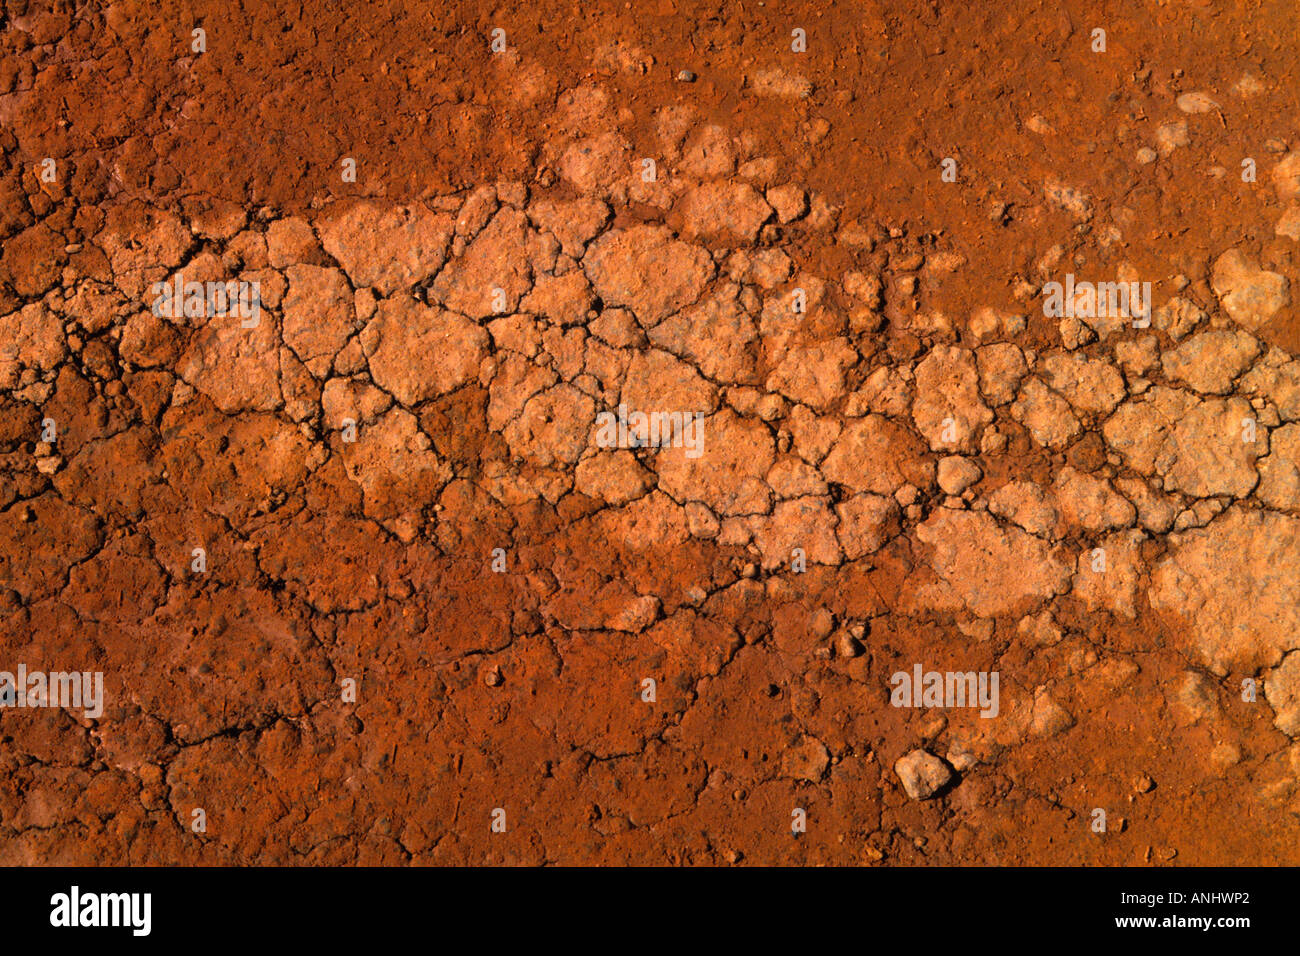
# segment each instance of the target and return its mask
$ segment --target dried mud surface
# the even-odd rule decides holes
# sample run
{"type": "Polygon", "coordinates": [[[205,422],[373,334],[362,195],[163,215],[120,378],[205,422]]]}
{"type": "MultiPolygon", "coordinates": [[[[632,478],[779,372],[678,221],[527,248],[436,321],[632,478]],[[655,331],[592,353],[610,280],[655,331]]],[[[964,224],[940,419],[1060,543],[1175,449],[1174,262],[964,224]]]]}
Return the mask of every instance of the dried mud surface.
{"type": "Polygon", "coordinates": [[[1292,3],[845,3],[427,4],[5,3],[0,24],[0,668],[103,672],[105,708],[0,708],[0,862],[7,864],[1300,864],[1300,603],[1300,84],[1292,3]],[[999,673],[1000,712],[890,706],[891,674],[924,670],[999,673]],[[1151,282],[1151,323],[1044,315],[1046,285],[1081,280],[1151,282]],[[617,407],[702,413],[704,449],[600,447],[596,416],[617,407]],[[154,314],[152,287],[176,278],[259,283],[261,319],[154,314]]]}

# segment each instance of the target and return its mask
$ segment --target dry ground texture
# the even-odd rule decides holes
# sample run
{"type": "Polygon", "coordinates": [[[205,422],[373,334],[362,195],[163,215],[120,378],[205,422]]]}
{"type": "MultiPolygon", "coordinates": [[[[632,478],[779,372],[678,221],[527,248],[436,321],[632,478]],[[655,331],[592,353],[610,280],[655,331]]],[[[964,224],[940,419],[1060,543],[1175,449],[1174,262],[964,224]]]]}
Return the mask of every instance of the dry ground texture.
{"type": "Polygon", "coordinates": [[[1300,864],[1300,120],[1296,8],[1281,0],[1060,2],[611,3],[3,1],[0,35],[0,671],[102,673],[98,705],[12,687],[0,713],[0,862],[8,864],[1300,864]],[[893,706],[893,674],[998,674],[997,707],[893,706]],[[1078,298],[1060,315],[1052,283],[1150,283],[1146,318],[1078,298]],[[648,446],[601,432],[617,409],[684,415],[697,429],[648,446]],[[189,282],[257,289],[246,313],[189,294],[189,282]]]}

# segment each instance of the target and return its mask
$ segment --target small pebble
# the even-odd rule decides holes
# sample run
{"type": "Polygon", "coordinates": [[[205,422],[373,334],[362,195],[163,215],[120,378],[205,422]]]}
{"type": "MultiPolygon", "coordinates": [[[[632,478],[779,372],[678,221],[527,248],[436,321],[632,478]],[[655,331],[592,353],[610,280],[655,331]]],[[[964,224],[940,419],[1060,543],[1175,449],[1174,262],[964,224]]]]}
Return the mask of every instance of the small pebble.
{"type": "Polygon", "coordinates": [[[1193,114],[1205,113],[1218,109],[1220,105],[1204,93],[1195,92],[1180,95],[1176,102],[1179,109],[1186,113],[1193,114]]]}
{"type": "Polygon", "coordinates": [[[837,655],[843,658],[855,658],[861,654],[862,650],[862,646],[852,634],[847,631],[842,631],[837,635],[836,646],[836,651],[837,655]]]}

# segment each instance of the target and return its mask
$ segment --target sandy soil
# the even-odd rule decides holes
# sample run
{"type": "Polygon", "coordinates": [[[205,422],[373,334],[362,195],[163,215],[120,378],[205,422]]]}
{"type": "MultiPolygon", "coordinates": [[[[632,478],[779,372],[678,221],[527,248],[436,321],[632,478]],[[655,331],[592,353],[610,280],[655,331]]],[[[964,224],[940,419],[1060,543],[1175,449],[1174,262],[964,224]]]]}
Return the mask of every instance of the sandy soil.
{"type": "Polygon", "coordinates": [[[1300,359],[1300,93],[1293,3],[827,3],[359,4],[4,2],[0,28],[0,864],[1300,864],[1300,359]],[[13,689],[19,671],[102,674],[102,698],[80,700],[13,689]],[[898,689],[917,671],[969,676],[985,704],[898,689]],[[636,413],[676,415],[683,430],[636,443],[636,413]],[[1087,298],[1098,283],[1125,283],[1149,309],[1087,298]]]}

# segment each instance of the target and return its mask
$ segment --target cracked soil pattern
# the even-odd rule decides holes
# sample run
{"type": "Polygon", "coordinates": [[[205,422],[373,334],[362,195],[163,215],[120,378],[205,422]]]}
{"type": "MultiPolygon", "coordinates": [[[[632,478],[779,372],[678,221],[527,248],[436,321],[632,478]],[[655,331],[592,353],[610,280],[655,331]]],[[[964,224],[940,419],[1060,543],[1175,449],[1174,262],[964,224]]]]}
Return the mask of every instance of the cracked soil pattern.
{"type": "Polygon", "coordinates": [[[104,708],[0,708],[0,862],[7,864],[1300,864],[1300,78],[1294,5],[1287,2],[713,3],[295,4],[4,0],[0,35],[0,669],[103,672],[104,708]],[[1000,709],[891,707],[891,674],[925,671],[999,673],[1000,709]],[[617,408],[699,414],[703,447],[604,448],[597,420],[617,408]],[[1050,286],[1070,274],[1080,282],[1150,282],[1150,318],[1045,315],[1050,286]],[[182,282],[257,282],[261,319],[155,312],[154,288],[182,282]]]}

